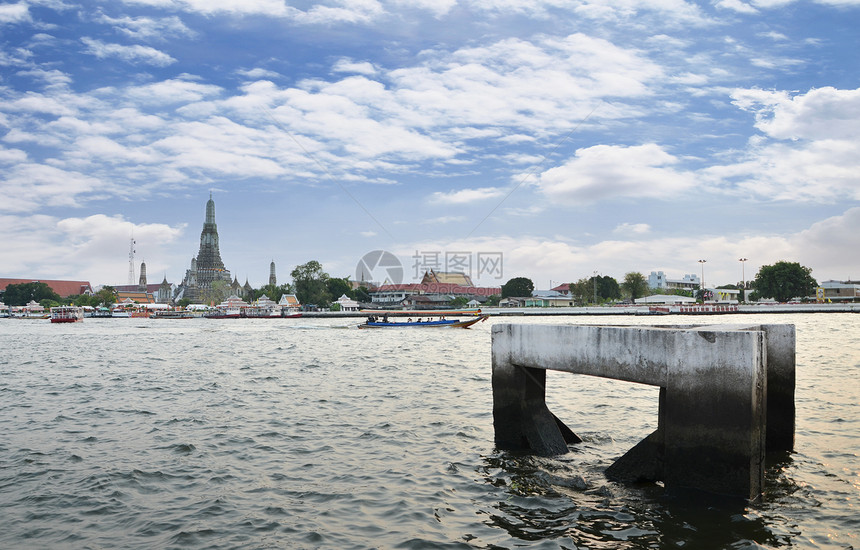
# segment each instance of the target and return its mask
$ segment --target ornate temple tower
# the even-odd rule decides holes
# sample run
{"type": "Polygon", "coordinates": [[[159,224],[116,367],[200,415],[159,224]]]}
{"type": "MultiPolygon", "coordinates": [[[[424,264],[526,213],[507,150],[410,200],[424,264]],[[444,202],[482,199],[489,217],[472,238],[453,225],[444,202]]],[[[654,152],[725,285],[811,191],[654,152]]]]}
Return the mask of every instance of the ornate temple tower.
{"type": "Polygon", "coordinates": [[[199,289],[210,289],[213,281],[223,280],[230,284],[230,272],[226,270],[220,255],[219,240],[215,218],[215,204],[210,192],[210,198],[206,205],[206,216],[200,239],[200,246],[197,258],[197,284],[199,289]]]}
{"type": "Polygon", "coordinates": [[[225,268],[220,255],[219,240],[215,218],[215,205],[210,192],[210,197],[206,205],[206,216],[200,238],[200,246],[197,257],[191,259],[191,268],[186,271],[186,275],[174,299],[188,298],[193,302],[203,299],[217,302],[226,297],[230,289],[230,272],[225,268]],[[224,281],[223,296],[217,296],[210,292],[215,281],[224,281]]]}
{"type": "Polygon", "coordinates": [[[271,286],[277,286],[275,270],[275,263],[273,259],[270,265],[270,271],[269,280],[268,284],[271,286]]]}
{"type": "Polygon", "coordinates": [[[138,292],[147,292],[147,283],[146,266],[145,262],[141,262],[140,269],[140,274],[138,286],[138,292]]]}

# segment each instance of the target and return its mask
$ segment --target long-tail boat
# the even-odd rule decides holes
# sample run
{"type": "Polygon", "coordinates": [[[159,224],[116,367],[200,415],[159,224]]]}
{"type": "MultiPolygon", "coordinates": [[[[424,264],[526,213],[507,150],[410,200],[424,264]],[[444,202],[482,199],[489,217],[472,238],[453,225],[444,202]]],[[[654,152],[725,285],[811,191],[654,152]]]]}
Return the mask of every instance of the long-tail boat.
{"type": "Polygon", "coordinates": [[[446,327],[455,328],[468,328],[477,323],[485,321],[489,316],[479,310],[462,310],[456,311],[444,310],[432,311],[372,310],[365,310],[369,315],[366,321],[357,327],[361,329],[378,328],[442,328],[446,327]],[[467,319],[446,319],[447,316],[469,315],[474,317],[467,319]],[[388,318],[395,315],[400,317],[410,316],[406,320],[400,321],[388,318]],[[418,320],[413,320],[411,316],[415,316],[418,320]],[[441,317],[436,320],[432,317],[441,317]],[[384,316],[380,319],[378,315],[384,316]]]}

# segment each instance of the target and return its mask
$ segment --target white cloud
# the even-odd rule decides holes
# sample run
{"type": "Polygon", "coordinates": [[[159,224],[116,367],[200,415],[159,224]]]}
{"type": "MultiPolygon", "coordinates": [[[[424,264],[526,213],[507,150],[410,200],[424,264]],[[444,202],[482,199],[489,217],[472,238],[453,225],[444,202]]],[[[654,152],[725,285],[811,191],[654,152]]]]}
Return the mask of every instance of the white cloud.
{"type": "Polygon", "coordinates": [[[635,197],[646,197],[667,199],[675,198],[695,185],[695,175],[674,167],[681,162],[654,143],[638,146],[618,146],[600,145],[578,150],[573,158],[563,165],[547,170],[538,176],[538,188],[550,198],[567,203],[592,202],[602,200],[635,197]]]}
{"type": "Polygon", "coordinates": [[[716,185],[725,188],[733,187],[753,197],[782,200],[817,202],[834,202],[844,198],[860,200],[860,90],[843,90],[827,87],[792,96],[785,92],[770,92],[756,89],[735,91],[731,96],[738,107],[756,113],[756,127],[765,134],[752,142],[745,158],[734,164],[711,166],[700,173],[716,185]]]}
{"type": "Polygon", "coordinates": [[[280,73],[260,68],[254,68],[249,70],[238,70],[237,73],[249,79],[255,80],[281,78],[282,76],[280,73]]]}
{"type": "Polygon", "coordinates": [[[450,12],[452,9],[458,5],[458,0],[391,0],[390,3],[397,8],[418,9],[425,10],[431,12],[435,17],[439,18],[450,12]]]}
{"type": "Polygon", "coordinates": [[[341,59],[336,62],[332,68],[332,73],[352,73],[372,76],[378,72],[372,63],[368,62],[356,62],[350,59],[341,59]]]}
{"type": "Polygon", "coordinates": [[[99,22],[111,25],[119,32],[134,39],[143,40],[165,40],[172,37],[191,37],[196,34],[183,23],[181,19],[175,16],[161,18],[124,16],[113,18],[102,14],[95,20],[99,22]]]}
{"type": "Polygon", "coordinates": [[[138,102],[143,105],[154,104],[154,105],[192,103],[207,99],[217,98],[222,92],[222,88],[216,85],[196,82],[188,78],[176,78],[137,86],[130,86],[121,91],[125,96],[138,102]]]}
{"type": "Polygon", "coordinates": [[[244,0],[240,1],[230,0],[123,0],[129,4],[136,4],[172,10],[179,10],[207,15],[223,14],[240,16],[261,15],[276,17],[282,17],[289,13],[284,0],[244,0]]]}
{"type": "Polygon", "coordinates": [[[3,190],[4,200],[0,202],[0,211],[13,212],[27,212],[36,210],[43,205],[77,207],[81,196],[91,193],[97,189],[108,189],[108,185],[96,178],[76,172],[63,170],[43,164],[21,163],[10,166],[0,178],[3,190]]]}
{"type": "Polygon", "coordinates": [[[0,5],[0,25],[5,24],[12,24],[31,21],[31,17],[29,11],[29,5],[23,2],[12,4],[6,4],[0,5]]]}
{"type": "Polygon", "coordinates": [[[0,241],[6,243],[0,250],[0,262],[6,273],[28,277],[84,279],[94,284],[125,284],[127,263],[117,260],[127,257],[129,239],[133,232],[140,255],[152,255],[147,262],[149,273],[153,275],[168,269],[163,259],[165,249],[183,233],[184,225],[173,227],[162,224],[135,224],[121,217],[98,214],[82,218],[70,218],[60,219],[46,215],[0,216],[0,241]]]}
{"type": "Polygon", "coordinates": [[[808,93],[791,96],[788,92],[778,91],[767,91],[755,89],[737,90],[732,93],[733,102],[742,109],[754,112],[756,116],[756,127],[770,137],[777,139],[802,139],[806,140],[829,139],[860,139],[860,88],[849,90],[841,90],[831,87],[811,89],[808,93]]]}
{"type": "Polygon", "coordinates": [[[652,235],[649,239],[637,234],[630,238],[601,239],[591,243],[580,243],[562,239],[536,236],[501,236],[448,241],[428,240],[394,249],[400,258],[410,258],[416,250],[455,251],[500,252],[503,258],[503,277],[498,280],[487,274],[477,277],[477,266],[473,266],[473,278],[481,284],[488,286],[499,285],[514,277],[523,276],[531,278],[538,288],[549,289],[549,280],[571,282],[592,275],[594,271],[621,280],[625,273],[633,271],[647,275],[651,270],[664,270],[669,277],[681,277],[685,274],[700,273],[699,259],[705,258],[705,280],[707,284],[734,284],[742,279],[742,267],[738,261],[740,257],[749,258],[743,269],[746,280],[752,280],[760,267],[780,261],[796,261],[811,268],[817,280],[857,278],[860,268],[860,257],[845,252],[856,247],[854,236],[860,234],[860,207],[856,207],[797,232],[781,234],[758,234],[739,231],[720,235],[652,235]]]}
{"type": "Polygon", "coordinates": [[[833,216],[813,224],[807,229],[800,232],[791,239],[792,244],[796,250],[796,257],[803,259],[804,265],[815,266],[813,275],[819,282],[830,279],[845,280],[850,279],[857,280],[860,272],[856,254],[850,253],[857,247],[856,236],[860,234],[860,207],[854,207],[839,215],[833,216]]]}
{"type": "Polygon", "coordinates": [[[649,233],[651,230],[651,225],[644,223],[633,224],[625,222],[617,226],[613,231],[613,233],[624,235],[641,235],[649,233]]]}
{"type": "Polygon", "coordinates": [[[489,187],[487,188],[463,189],[446,193],[440,192],[435,192],[430,196],[430,200],[434,202],[448,204],[465,204],[503,196],[505,190],[497,188],[489,187]]]}
{"type": "Polygon", "coordinates": [[[14,164],[25,162],[27,159],[27,154],[25,151],[18,149],[9,149],[0,147],[0,165],[14,164]]]}
{"type": "Polygon", "coordinates": [[[361,23],[368,24],[374,22],[377,18],[385,13],[382,3],[376,0],[344,0],[333,2],[340,5],[330,6],[318,4],[305,11],[292,8],[291,15],[296,22],[303,24],[323,24],[327,26],[346,23],[351,24],[361,23]]]}
{"type": "Polygon", "coordinates": [[[126,46],[118,44],[112,44],[87,37],[82,37],[81,40],[87,47],[85,53],[93,55],[101,59],[109,58],[113,57],[132,64],[141,63],[161,67],[167,66],[176,62],[176,59],[165,53],[151,47],[138,45],[126,46]]]}
{"type": "Polygon", "coordinates": [[[758,13],[758,9],[748,3],[741,0],[718,0],[715,5],[718,8],[730,10],[740,13],[749,14],[754,14],[758,13]]]}
{"type": "Polygon", "coordinates": [[[427,225],[437,225],[453,223],[459,223],[465,221],[467,218],[464,216],[442,216],[434,218],[425,220],[420,223],[427,225]]]}

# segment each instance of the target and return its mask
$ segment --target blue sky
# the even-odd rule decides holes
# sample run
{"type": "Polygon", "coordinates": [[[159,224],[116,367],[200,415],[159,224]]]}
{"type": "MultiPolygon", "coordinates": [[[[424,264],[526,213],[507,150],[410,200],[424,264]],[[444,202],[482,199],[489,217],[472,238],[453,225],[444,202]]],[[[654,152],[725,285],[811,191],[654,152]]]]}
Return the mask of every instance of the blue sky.
{"type": "Polygon", "coordinates": [[[267,281],[269,261],[275,260],[281,282],[296,265],[315,259],[333,276],[353,276],[358,259],[372,250],[389,250],[402,260],[407,281],[425,267],[469,266],[479,283],[496,286],[515,276],[531,277],[539,289],[598,273],[622,279],[626,272],[664,270],[670,278],[703,271],[706,283],[734,283],[781,259],[810,266],[817,280],[860,278],[860,0],[591,0],[115,0],[107,1],[39,0],[0,4],[0,276],[86,279],[97,285],[127,282],[129,238],[136,238],[136,262],[146,260],[150,282],[179,281],[197,250],[209,192],[214,195],[223,262],[241,280],[259,286],[267,281]],[[501,254],[503,270],[479,269],[481,260],[501,254]]]}

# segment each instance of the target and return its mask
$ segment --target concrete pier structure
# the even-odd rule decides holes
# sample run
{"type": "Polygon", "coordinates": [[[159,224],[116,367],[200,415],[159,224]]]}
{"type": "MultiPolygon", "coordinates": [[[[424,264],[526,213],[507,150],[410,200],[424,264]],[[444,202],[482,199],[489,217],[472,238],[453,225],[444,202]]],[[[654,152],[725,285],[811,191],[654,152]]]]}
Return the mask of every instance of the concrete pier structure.
{"type": "Polygon", "coordinates": [[[607,471],[608,477],[622,481],[663,481],[667,488],[689,488],[754,499],[762,492],[766,450],[791,450],[794,431],[794,366],[795,333],[793,325],[723,325],[692,327],[557,326],[500,324],[493,327],[492,353],[495,441],[499,449],[527,451],[542,455],[563,454],[578,437],[549,411],[545,403],[547,369],[659,386],[658,429],[615,462],[607,471]]]}

